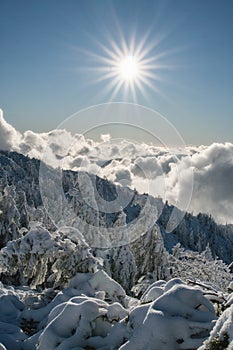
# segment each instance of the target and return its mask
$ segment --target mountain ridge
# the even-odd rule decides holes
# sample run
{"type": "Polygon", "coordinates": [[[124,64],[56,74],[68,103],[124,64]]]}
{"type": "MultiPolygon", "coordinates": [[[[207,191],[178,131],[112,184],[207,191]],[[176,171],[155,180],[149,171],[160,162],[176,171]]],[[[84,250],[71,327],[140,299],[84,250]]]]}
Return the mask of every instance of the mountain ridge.
{"type": "MultiPolygon", "coordinates": [[[[103,258],[106,269],[111,276],[123,285],[128,292],[140,277],[156,270],[155,279],[165,278],[167,271],[167,263],[166,252],[171,253],[174,246],[179,243],[186,249],[200,253],[209,247],[214,258],[219,258],[229,265],[233,260],[233,240],[230,227],[216,224],[212,218],[205,214],[194,215],[186,213],[183,219],[171,233],[166,232],[166,227],[174,207],[167,203],[163,204],[161,199],[156,199],[146,194],[142,195],[135,191],[117,186],[105,179],[94,177],[99,195],[107,201],[111,202],[121,191],[126,193],[130,198],[123,210],[111,213],[104,213],[98,216],[96,210],[88,205],[83,198],[78,183],[80,173],[65,169],[62,173],[62,183],[65,196],[75,214],[71,216],[70,226],[74,225],[79,231],[86,230],[84,237],[87,241],[98,243],[92,247],[93,254],[103,258]],[[148,198],[152,201],[152,205],[158,207],[161,214],[156,222],[149,226],[147,231],[140,234],[149,218],[143,217],[144,221],[137,228],[141,213],[148,198]],[[100,237],[96,234],[96,224],[108,233],[112,232],[109,245],[105,246],[108,236],[100,237]],[[134,234],[137,235],[128,241],[120,241],[118,233],[124,235],[135,227],[134,234]],[[130,278],[119,269],[125,258],[124,254],[128,256],[128,268],[130,278]],[[129,231],[123,231],[126,226],[129,231]],[[76,194],[72,196],[74,189],[76,194]],[[143,251],[141,257],[139,251],[143,251]],[[75,221],[78,216],[79,222],[75,221]]],[[[38,222],[51,232],[56,232],[56,226],[43,205],[39,184],[40,161],[26,157],[16,152],[0,151],[0,188],[2,194],[0,200],[1,219],[0,230],[0,243],[2,248],[6,246],[9,241],[22,238],[30,228],[30,222],[38,222]]],[[[52,202],[52,206],[57,214],[58,204],[52,202]]],[[[63,226],[62,221],[58,224],[63,226]]],[[[179,215],[179,210],[175,209],[179,215]]]]}

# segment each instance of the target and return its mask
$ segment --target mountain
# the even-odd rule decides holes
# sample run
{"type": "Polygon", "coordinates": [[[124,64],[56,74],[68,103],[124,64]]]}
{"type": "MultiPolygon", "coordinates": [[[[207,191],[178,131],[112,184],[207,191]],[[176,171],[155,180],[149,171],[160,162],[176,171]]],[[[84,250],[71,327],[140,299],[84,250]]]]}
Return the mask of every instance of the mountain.
{"type": "MultiPolygon", "coordinates": [[[[130,233],[129,242],[134,241],[148,230],[160,231],[166,248],[169,252],[175,244],[180,243],[184,248],[201,252],[209,245],[213,256],[221,259],[229,265],[233,260],[233,232],[232,225],[217,225],[212,217],[201,213],[195,216],[187,212],[170,234],[165,230],[174,211],[178,219],[184,213],[168,203],[163,203],[161,199],[152,197],[146,194],[140,195],[137,191],[117,186],[106,180],[93,175],[81,172],[54,170],[46,166],[38,160],[29,158],[15,152],[0,151],[0,178],[2,221],[0,235],[0,243],[2,248],[11,238],[17,238],[21,236],[20,229],[28,229],[30,221],[40,221],[47,228],[51,229],[54,220],[58,227],[62,226],[61,218],[55,219],[58,209],[58,202],[61,198],[60,191],[63,190],[66,201],[65,206],[71,205],[72,213],[70,220],[74,222],[75,218],[82,216],[82,221],[89,222],[95,227],[109,228],[128,226],[131,231],[136,220],[140,220],[148,214],[146,226],[139,232],[130,233]],[[86,187],[91,186],[96,189],[94,195],[97,202],[97,208],[85,199],[92,196],[84,188],[86,184],[89,180],[86,187]],[[155,208],[157,213],[157,222],[152,221],[148,224],[151,207],[155,208]],[[51,207],[45,211],[44,200],[53,201],[50,196],[56,196],[57,203],[47,203],[51,207]],[[117,208],[109,208],[115,200],[117,208]],[[39,186],[39,180],[46,183],[39,186]],[[57,189],[57,183],[63,187],[57,189]],[[52,195],[48,195],[48,191],[53,191],[52,195]],[[100,203],[102,198],[105,204],[100,203]],[[14,217],[14,223],[10,217],[14,217]]],[[[86,231],[85,238],[92,247],[111,247],[119,244],[119,237],[114,233],[118,242],[108,241],[109,237],[102,237],[102,241],[96,242],[96,238],[88,237],[91,233],[86,231]]],[[[64,223],[68,226],[67,216],[64,223]]],[[[79,229],[83,223],[79,221],[79,229]]]]}
{"type": "MultiPolygon", "coordinates": [[[[85,233],[83,240],[92,246],[92,253],[103,258],[106,270],[128,290],[133,286],[135,279],[150,271],[156,271],[156,278],[162,278],[165,274],[162,261],[167,259],[164,254],[165,250],[159,228],[154,222],[146,233],[144,231],[144,239],[140,238],[139,228],[133,233],[138,240],[137,242],[131,237],[128,243],[121,238],[125,227],[131,227],[137,217],[141,220],[140,213],[147,198],[127,189],[125,190],[105,180],[93,176],[99,195],[109,203],[118,196],[117,191],[124,191],[122,197],[129,198],[123,211],[119,212],[100,213],[86,202],[78,184],[80,174],[70,171],[63,171],[62,176],[62,185],[67,201],[62,213],[58,218],[56,225],[53,220],[59,210],[59,198],[55,197],[54,201],[50,205],[50,218],[42,200],[40,184],[39,185],[40,165],[38,160],[28,158],[16,153],[0,152],[1,175],[0,186],[2,195],[0,203],[1,213],[0,240],[2,249],[11,241],[17,239],[23,239],[25,235],[35,223],[43,227],[51,232],[64,231],[64,226],[73,228],[70,233],[66,227],[66,234],[70,237],[75,235],[74,228],[80,232],[85,233]],[[139,253],[135,254],[132,252],[139,252],[138,245],[145,246],[146,251],[150,252],[150,258],[140,257],[139,253]],[[141,263],[142,258],[147,260],[147,264],[141,263]],[[72,215],[66,213],[71,207],[72,215]],[[124,269],[120,268],[123,263],[124,269]],[[107,237],[110,231],[113,232],[107,237]],[[153,250],[158,253],[153,254],[153,250]]],[[[56,181],[58,175],[53,169],[48,168],[55,180],[51,186],[51,178],[45,180],[49,182],[44,187],[48,193],[56,181]]],[[[142,227],[142,233],[145,226],[143,222],[138,224],[142,227]]],[[[155,201],[161,204],[161,200],[155,201]]],[[[145,219],[144,213],[142,219],[145,219]]],[[[1,276],[6,281],[5,277],[1,276]]]]}
{"type": "MultiPolygon", "coordinates": [[[[228,286],[232,279],[228,264],[233,261],[233,249],[232,226],[217,225],[212,218],[204,214],[195,216],[181,211],[157,198],[122,187],[91,174],[51,168],[39,161],[14,152],[0,151],[0,315],[0,349],[37,350],[53,349],[74,350],[88,349],[155,350],[198,349],[210,335],[209,342],[220,341],[215,329],[209,334],[218,317],[215,310],[219,313],[225,308],[232,310],[232,289],[228,286]],[[172,217],[174,228],[171,233],[167,229],[172,217]]],[[[227,342],[223,331],[223,341],[229,345],[232,340],[229,332],[227,342]]],[[[231,312],[227,311],[222,317],[230,320],[231,312]]]]}

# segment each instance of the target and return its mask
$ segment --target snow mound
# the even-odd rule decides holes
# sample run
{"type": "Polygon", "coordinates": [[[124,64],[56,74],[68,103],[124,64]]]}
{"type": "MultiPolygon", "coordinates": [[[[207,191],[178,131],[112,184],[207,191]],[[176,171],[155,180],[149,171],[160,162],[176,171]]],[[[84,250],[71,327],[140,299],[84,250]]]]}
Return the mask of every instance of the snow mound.
{"type": "Polygon", "coordinates": [[[93,274],[86,274],[78,273],[69,283],[68,287],[72,288],[76,288],[79,292],[83,292],[85,294],[89,296],[98,296],[110,302],[117,301],[122,301],[126,296],[124,289],[120,286],[121,285],[109,277],[107,273],[101,270],[100,270],[93,274]]]}
{"type": "Polygon", "coordinates": [[[82,297],[75,297],[53,309],[48,320],[48,325],[42,333],[39,340],[38,350],[69,349],[75,349],[78,347],[87,347],[94,339],[96,346],[98,343],[98,338],[106,338],[114,324],[122,318],[126,317],[128,313],[118,302],[111,305],[103,301],[94,298],[82,297]]]}
{"type": "Polygon", "coordinates": [[[171,280],[162,288],[155,285],[146,292],[143,298],[146,299],[155,291],[156,299],[155,301],[135,308],[129,315],[129,320],[127,325],[131,330],[132,335],[126,344],[122,345],[120,349],[129,350],[133,349],[138,350],[150,349],[159,350],[192,349],[196,348],[202,344],[204,340],[208,335],[212,327],[212,321],[216,318],[213,306],[203,295],[202,290],[182,284],[180,280],[171,280]],[[159,293],[164,292],[160,297],[156,296],[157,288],[159,288],[159,293]]]}
{"type": "Polygon", "coordinates": [[[228,350],[232,350],[233,348],[233,305],[230,306],[230,307],[226,309],[217,321],[212,331],[211,331],[209,339],[204,343],[205,344],[198,349],[200,350],[213,350],[217,349],[228,350]]]}
{"type": "MultiPolygon", "coordinates": [[[[59,292],[52,289],[48,289],[41,292],[30,290],[26,287],[19,289],[0,286],[0,308],[1,312],[0,327],[0,343],[8,350],[14,349],[19,350],[82,350],[87,349],[110,350],[166,350],[197,349],[208,337],[215,321],[216,317],[213,304],[206,298],[200,288],[189,286],[177,278],[167,282],[163,281],[154,282],[146,291],[140,301],[127,296],[123,288],[103,271],[99,270],[94,273],[79,273],[70,280],[68,287],[59,292]],[[155,300],[149,302],[150,298],[155,300]]],[[[224,319],[231,320],[227,329],[230,333],[232,317],[229,310],[224,319]]]]}
{"type": "MultiPolygon", "coordinates": [[[[213,325],[212,321],[216,319],[214,308],[210,301],[204,297],[202,292],[199,288],[187,286],[181,280],[175,279],[162,285],[159,281],[157,286],[155,282],[144,296],[149,296],[157,287],[161,292],[155,301],[137,306],[127,310],[118,302],[110,304],[105,301],[92,297],[83,295],[74,297],[54,307],[48,316],[47,325],[40,335],[39,340],[38,350],[56,349],[60,350],[83,349],[90,348],[106,350],[112,349],[129,350],[133,349],[138,350],[150,349],[159,350],[194,349],[201,345],[208,336],[213,325]]],[[[73,293],[76,288],[79,293],[83,292],[92,293],[96,290],[108,286],[108,295],[110,289],[112,295],[119,294],[122,298],[124,294],[118,284],[112,280],[103,272],[99,271],[91,276],[79,274],[71,281],[67,292],[73,293]]]]}
{"type": "Polygon", "coordinates": [[[20,315],[24,308],[24,305],[19,299],[14,292],[13,288],[11,289],[4,288],[4,287],[1,283],[0,288],[0,342],[4,344],[0,344],[0,349],[4,349],[6,348],[2,345],[7,343],[8,349],[13,349],[20,350],[20,342],[26,339],[27,337],[23,332],[20,327],[20,315]]]}

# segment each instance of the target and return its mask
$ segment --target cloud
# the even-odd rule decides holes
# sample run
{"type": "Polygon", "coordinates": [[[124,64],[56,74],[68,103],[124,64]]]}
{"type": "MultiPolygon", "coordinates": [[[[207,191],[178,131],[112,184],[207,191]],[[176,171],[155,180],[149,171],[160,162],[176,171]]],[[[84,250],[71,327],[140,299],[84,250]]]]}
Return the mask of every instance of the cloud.
{"type": "Polygon", "coordinates": [[[143,143],[135,143],[125,140],[115,143],[109,134],[103,134],[100,142],[96,142],[78,134],[73,135],[65,130],[54,130],[48,133],[37,133],[30,131],[21,134],[4,120],[2,111],[0,109],[0,149],[17,151],[25,155],[42,159],[52,165],[74,170],[84,170],[109,179],[124,186],[126,185],[137,189],[141,192],[148,192],[153,195],[162,197],[171,203],[196,214],[200,212],[210,213],[219,223],[233,223],[233,143],[215,143],[210,146],[187,147],[181,150],[172,150],[143,143]],[[193,184],[193,190],[191,200],[187,209],[187,193],[191,192],[193,184]]]}
{"type": "Polygon", "coordinates": [[[168,192],[168,199],[173,203],[177,197],[181,197],[187,190],[190,185],[190,170],[192,170],[193,176],[193,191],[189,207],[189,211],[196,213],[203,212],[210,214],[219,222],[225,224],[226,222],[231,223],[233,222],[233,144],[229,143],[215,143],[208,147],[201,146],[191,157],[191,160],[185,157],[180,160],[178,164],[178,173],[175,169],[174,164],[171,165],[171,170],[168,174],[167,179],[169,183],[170,189],[168,192]]]}
{"type": "Polygon", "coordinates": [[[21,141],[21,134],[17,131],[16,131],[14,127],[7,123],[3,117],[3,112],[0,108],[0,149],[3,150],[18,150],[19,145],[21,141]]]}
{"type": "Polygon", "coordinates": [[[207,212],[222,223],[233,222],[233,144],[229,143],[222,144],[218,143],[214,143],[209,147],[199,153],[197,153],[192,157],[194,173],[194,187],[191,205],[191,208],[195,213],[200,212],[207,212]]]}
{"type": "Polygon", "coordinates": [[[159,163],[158,158],[154,156],[155,157],[140,157],[135,160],[133,165],[131,168],[132,173],[136,176],[143,177],[141,178],[153,179],[158,176],[160,176],[164,173],[159,163]]]}
{"type": "Polygon", "coordinates": [[[104,142],[109,142],[111,138],[110,134],[102,134],[101,136],[101,140],[104,142]]]}
{"type": "Polygon", "coordinates": [[[130,186],[131,184],[132,179],[131,178],[131,174],[129,170],[124,168],[118,168],[116,172],[115,173],[115,181],[119,183],[124,186],[130,186]]]}

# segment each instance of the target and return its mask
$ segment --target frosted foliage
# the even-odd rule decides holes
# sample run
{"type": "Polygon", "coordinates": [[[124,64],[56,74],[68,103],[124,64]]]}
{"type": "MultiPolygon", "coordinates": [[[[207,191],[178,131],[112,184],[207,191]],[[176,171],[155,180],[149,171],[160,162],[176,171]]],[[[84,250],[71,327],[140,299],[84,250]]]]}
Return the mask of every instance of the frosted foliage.
{"type": "Polygon", "coordinates": [[[103,259],[103,263],[105,271],[114,279],[118,281],[127,292],[131,292],[130,291],[133,286],[135,282],[135,277],[137,272],[137,268],[136,264],[135,259],[128,245],[123,246],[105,250],[96,249],[95,254],[103,259]]]}
{"type": "Polygon", "coordinates": [[[169,255],[169,263],[171,275],[173,277],[180,277],[185,280],[200,281],[205,281],[213,284],[218,289],[226,290],[232,280],[232,275],[229,268],[222,260],[213,258],[208,246],[205,251],[201,253],[190,251],[183,248],[178,244],[173,248],[172,255],[169,255]]]}
{"type": "Polygon", "coordinates": [[[7,243],[7,246],[0,251],[0,271],[5,280],[11,276],[18,275],[19,284],[27,284],[31,286],[35,286],[45,284],[62,287],[66,284],[69,279],[75,275],[77,271],[87,272],[95,269],[97,262],[90,252],[89,246],[83,241],[79,240],[74,243],[73,241],[60,233],[56,233],[52,234],[42,227],[35,227],[29,231],[26,235],[19,239],[7,243]]]}
{"type": "Polygon", "coordinates": [[[0,198],[0,207],[2,215],[1,214],[0,227],[0,245],[3,246],[9,241],[15,239],[19,238],[21,236],[20,229],[21,225],[20,220],[20,213],[15,200],[16,196],[15,189],[13,186],[6,186],[4,189],[3,194],[0,198]]]}
{"type": "Polygon", "coordinates": [[[131,250],[135,258],[136,263],[138,271],[137,277],[144,275],[149,272],[153,273],[156,280],[162,278],[167,277],[168,273],[167,268],[167,255],[164,246],[163,238],[162,238],[159,227],[156,225],[144,235],[130,245],[131,250]]]}

